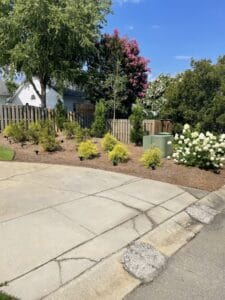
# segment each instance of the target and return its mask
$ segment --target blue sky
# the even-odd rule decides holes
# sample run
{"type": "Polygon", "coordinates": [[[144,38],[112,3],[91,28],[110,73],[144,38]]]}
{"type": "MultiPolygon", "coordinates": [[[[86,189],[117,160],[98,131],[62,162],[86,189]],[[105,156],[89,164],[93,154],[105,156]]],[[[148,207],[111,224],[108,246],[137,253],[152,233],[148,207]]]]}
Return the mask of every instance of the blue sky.
{"type": "Polygon", "coordinates": [[[150,67],[152,71],[151,78],[154,78],[161,73],[169,73],[173,75],[190,67],[190,58],[192,57],[196,59],[209,58],[215,61],[218,56],[225,54],[225,0],[125,0],[114,0],[113,11],[113,15],[108,15],[108,23],[104,31],[112,33],[114,28],[118,28],[122,36],[126,35],[130,38],[136,38],[138,42],[143,56],[151,60],[150,67]]]}

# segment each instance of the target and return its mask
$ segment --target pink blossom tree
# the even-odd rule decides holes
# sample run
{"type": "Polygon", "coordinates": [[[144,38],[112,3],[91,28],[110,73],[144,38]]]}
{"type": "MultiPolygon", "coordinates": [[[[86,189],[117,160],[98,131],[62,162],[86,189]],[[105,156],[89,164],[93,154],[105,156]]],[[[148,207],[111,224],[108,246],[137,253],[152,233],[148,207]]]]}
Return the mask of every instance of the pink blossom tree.
{"type": "Polygon", "coordinates": [[[148,87],[148,73],[150,70],[148,66],[149,61],[140,55],[140,50],[136,40],[130,40],[126,37],[120,37],[117,28],[112,35],[108,34],[104,34],[98,42],[97,40],[95,51],[91,57],[88,58],[87,67],[88,80],[86,86],[90,98],[94,103],[100,99],[104,99],[108,107],[112,108],[112,99],[115,99],[115,94],[117,99],[117,105],[113,107],[117,107],[117,112],[121,116],[126,116],[130,114],[132,105],[137,98],[142,99],[144,98],[148,87]],[[119,88],[115,93],[115,86],[118,86],[118,82],[120,83],[119,88]]]}

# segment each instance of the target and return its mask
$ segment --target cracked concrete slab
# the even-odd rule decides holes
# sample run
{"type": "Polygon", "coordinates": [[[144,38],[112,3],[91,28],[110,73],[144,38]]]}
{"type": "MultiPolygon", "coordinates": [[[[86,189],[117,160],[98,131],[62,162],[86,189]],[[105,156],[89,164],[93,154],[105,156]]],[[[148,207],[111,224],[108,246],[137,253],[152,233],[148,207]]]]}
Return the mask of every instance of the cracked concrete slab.
{"type": "Polygon", "coordinates": [[[97,194],[99,196],[115,200],[116,201],[124,203],[126,205],[142,211],[145,211],[153,207],[153,205],[146,201],[145,201],[135,198],[135,196],[129,195],[120,191],[113,189],[115,190],[110,190],[97,194]]]}
{"type": "Polygon", "coordinates": [[[1,263],[0,274],[0,282],[9,281],[45,263],[65,251],[93,237],[88,231],[54,211],[50,209],[46,209],[46,210],[28,215],[9,222],[4,222],[0,224],[0,259],[1,263]]]}
{"type": "MultiPolygon", "coordinates": [[[[22,299],[36,300],[49,295],[49,299],[121,299],[129,292],[140,284],[140,280],[131,277],[122,267],[121,260],[125,248],[130,244],[136,241],[145,242],[152,246],[165,255],[170,256],[191,239],[200,229],[202,225],[195,221],[187,214],[182,212],[177,215],[178,209],[182,210],[194,201],[191,195],[186,193],[180,188],[173,185],[111,172],[66,166],[60,166],[19,163],[0,163],[0,183],[0,282],[10,281],[7,291],[22,299]],[[170,205],[170,210],[162,205],[170,205]]],[[[220,193],[224,193],[223,188],[220,193]]]]}
{"type": "Polygon", "coordinates": [[[56,210],[66,216],[70,219],[75,221],[89,229],[92,232],[99,234],[133,217],[138,214],[137,210],[126,207],[119,203],[110,200],[105,198],[95,196],[90,196],[85,198],[79,199],[73,202],[68,203],[57,206],[56,210]]]}
{"type": "Polygon", "coordinates": [[[135,182],[116,188],[117,191],[120,191],[126,194],[134,197],[138,199],[143,200],[150,203],[154,205],[157,205],[161,203],[182,193],[184,193],[182,189],[176,186],[166,183],[151,180],[143,179],[143,180],[135,182]]]}
{"type": "Polygon", "coordinates": [[[93,268],[76,279],[65,285],[57,291],[46,297],[46,300],[75,300],[81,299],[90,300],[97,299],[108,300],[123,299],[123,297],[140,284],[139,280],[132,277],[126,272],[124,270],[121,263],[121,259],[124,252],[122,251],[102,262],[93,268]]]}
{"type": "Polygon", "coordinates": [[[159,224],[163,222],[173,216],[174,214],[173,212],[168,210],[163,207],[159,206],[155,207],[154,208],[147,211],[147,215],[157,224],[159,224]]]}
{"type": "Polygon", "coordinates": [[[162,204],[161,206],[175,213],[181,211],[192,204],[197,201],[197,199],[188,193],[184,193],[180,195],[179,195],[168,201],[162,204]]]}
{"type": "Polygon", "coordinates": [[[60,276],[57,264],[55,262],[51,262],[41,268],[29,273],[26,275],[12,282],[7,286],[3,288],[3,291],[9,294],[22,300],[39,299],[59,288],[61,284],[60,280],[60,276]]]}
{"type": "Polygon", "coordinates": [[[47,208],[62,203],[71,201],[79,198],[84,197],[84,195],[76,192],[63,191],[59,191],[56,189],[52,189],[44,187],[40,187],[40,185],[36,183],[16,181],[8,181],[0,181],[0,191],[1,195],[0,208],[0,222],[19,217],[41,209],[47,208]]]}

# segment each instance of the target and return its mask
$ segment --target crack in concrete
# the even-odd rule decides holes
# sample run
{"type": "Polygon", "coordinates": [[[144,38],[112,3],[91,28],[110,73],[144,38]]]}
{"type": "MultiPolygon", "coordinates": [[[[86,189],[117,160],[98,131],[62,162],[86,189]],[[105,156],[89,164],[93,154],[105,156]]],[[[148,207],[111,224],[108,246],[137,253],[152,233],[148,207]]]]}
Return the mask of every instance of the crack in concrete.
{"type": "Polygon", "coordinates": [[[29,171],[24,173],[20,173],[13,175],[10,176],[5,178],[0,179],[0,182],[3,181],[11,180],[12,179],[19,176],[27,175],[42,171],[50,168],[52,166],[47,166],[47,167],[36,170],[29,171]]]}
{"type": "Polygon", "coordinates": [[[94,263],[97,263],[101,260],[96,260],[91,258],[85,257],[70,257],[66,258],[61,258],[61,259],[59,258],[54,261],[56,261],[62,263],[60,262],[75,260],[75,261],[78,260],[87,260],[94,263]]]}
{"type": "Polygon", "coordinates": [[[63,283],[62,274],[62,269],[60,261],[56,260],[54,260],[57,264],[59,271],[59,275],[60,287],[63,283]]]}
{"type": "Polygon", "coordinates": [[[133,219],[132,220],[132,227],[134,231],[139,235],[137,236],[140,236],[140,232],[138,230],[136,226],[136,218],[135,218],[133,219]]]}
{"type": "Polygon", "coordinates": [[[107,199],[117,203],[119,203],[125,207],[128,208],[135,210],[138,212],[142,213],[143,212],[142,210],[127,204],[118,200],[116,200],[112,198],[107,196],[95,195],[92,197],[107,199]]]}

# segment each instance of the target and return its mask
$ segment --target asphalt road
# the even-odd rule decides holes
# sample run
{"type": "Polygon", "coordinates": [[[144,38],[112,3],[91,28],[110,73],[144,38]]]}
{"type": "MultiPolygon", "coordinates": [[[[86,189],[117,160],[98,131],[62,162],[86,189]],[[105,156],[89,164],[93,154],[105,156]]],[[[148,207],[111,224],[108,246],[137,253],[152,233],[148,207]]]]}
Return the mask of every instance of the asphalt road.
{"type": "Polygon", "coordinates": [[[213,223],[205,227],[199,235],[182,249],[172,258],[170,260],[166,270],[152,283],[141,287],[137,289],[125,299],[127,300],[150,300],[201,300],[221,300],[225,299],[225,210],[223,213],[217,216],[213,223]]]}

